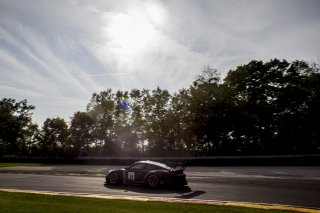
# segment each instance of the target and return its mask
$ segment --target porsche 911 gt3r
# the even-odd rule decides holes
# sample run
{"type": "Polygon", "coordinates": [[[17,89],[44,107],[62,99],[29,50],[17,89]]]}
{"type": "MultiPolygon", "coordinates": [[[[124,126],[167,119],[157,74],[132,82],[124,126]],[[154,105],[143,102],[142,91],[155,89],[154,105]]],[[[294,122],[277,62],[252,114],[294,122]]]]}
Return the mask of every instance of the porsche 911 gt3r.
{"type": "Polygon", "coordinates": [[[117,170],[110,170],[106,175],[106,184],[114,185],[123,184],[133,185],[138,184],[144,184],[150,187],[154,188],[162,184],[173,184],[176,186],[183,186],[188,185],[186,178],[186,176],[183,172],[186,166],[181,164],[176,168],[172,168],[164,164],[152,161],[139,161],[128,167],[117,170]]]}

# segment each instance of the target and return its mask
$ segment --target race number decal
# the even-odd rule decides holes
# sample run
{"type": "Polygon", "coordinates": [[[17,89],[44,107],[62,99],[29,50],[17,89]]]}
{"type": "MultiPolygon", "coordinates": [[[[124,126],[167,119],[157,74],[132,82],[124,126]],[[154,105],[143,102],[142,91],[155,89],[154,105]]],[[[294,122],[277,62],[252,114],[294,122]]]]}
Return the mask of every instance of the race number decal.
{"type": "Polygon", "coordinates": [[[134,180],[135,179],[135,175],[134,172],[128,172],[128,179],[130,180],[134,180]]]}

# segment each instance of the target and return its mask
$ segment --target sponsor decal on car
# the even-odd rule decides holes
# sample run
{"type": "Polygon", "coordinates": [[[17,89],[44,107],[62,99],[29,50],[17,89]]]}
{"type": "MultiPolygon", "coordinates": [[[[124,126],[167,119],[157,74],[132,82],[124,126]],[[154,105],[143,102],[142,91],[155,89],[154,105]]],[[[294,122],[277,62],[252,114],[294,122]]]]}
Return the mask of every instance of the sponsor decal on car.
{"type": "Polygon", "coordinates": [[[134,180],[135,178],[135,173],[133,172],[128,172],[128,179],[130,180],[134,180]]]}

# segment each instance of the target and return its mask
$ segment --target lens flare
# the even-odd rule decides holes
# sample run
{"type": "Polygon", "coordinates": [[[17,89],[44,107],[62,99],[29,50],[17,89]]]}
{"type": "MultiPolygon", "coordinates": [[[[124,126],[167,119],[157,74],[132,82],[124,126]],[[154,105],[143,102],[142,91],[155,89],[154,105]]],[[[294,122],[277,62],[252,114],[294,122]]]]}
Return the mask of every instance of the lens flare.
{"type": "Polygon", "coordinates": [[[129,109],[130,107],[129,99],[127,98],[122,98],[120,101],[119,106],[125,109],[129,109]]]}

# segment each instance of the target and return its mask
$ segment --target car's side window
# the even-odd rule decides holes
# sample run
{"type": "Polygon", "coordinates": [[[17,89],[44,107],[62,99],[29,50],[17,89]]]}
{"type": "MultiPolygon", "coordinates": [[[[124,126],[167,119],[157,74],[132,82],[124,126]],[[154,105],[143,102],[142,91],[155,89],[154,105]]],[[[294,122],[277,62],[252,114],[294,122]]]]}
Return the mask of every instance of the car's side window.
{"type": "Polygon", "coordinates": [[[145,164],[140,164],[142,163],[138,164],[140,163],[136,164],[132,166],[131,166],[130,170],[143,170],[145,168],[145,164]]]}
{"type": "Polygon", "coordinates": [[[147,166],[148,170],[159,170],[159,167],[155,165],[148,164],[147,166]]]}

